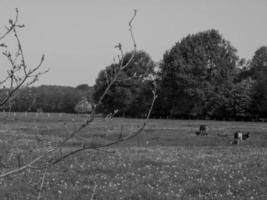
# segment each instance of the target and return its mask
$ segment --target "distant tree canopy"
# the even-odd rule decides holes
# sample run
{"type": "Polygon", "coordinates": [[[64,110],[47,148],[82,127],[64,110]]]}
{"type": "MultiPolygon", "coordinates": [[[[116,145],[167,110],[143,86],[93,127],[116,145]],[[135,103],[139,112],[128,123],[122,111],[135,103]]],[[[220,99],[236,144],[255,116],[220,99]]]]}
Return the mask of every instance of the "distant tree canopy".
{"type": "Polygon", "coordinates": [[[267,66],[267,47],[265,46],[263,46],[256,50],[249,67],[250,75],[253,79],[260,79],[265,72],[266,72],[267,66]]]}
{"type": "MultiPolygon", "coordinates": [[[[22,88],[18,91],[18,95],[12,102],[11,111],[18,111],[22,112],[27,111],[34,111],[41,110],[45,112],[64,112],[71,113],[75,112],[75,105],[84,98],[88,99],[90,101],[92,98],[93,88],[88,86],[86,90],[84,86],[83,90],[71,87],[55,86],[40,86],[38,87],[22,88]]],[[[1,90],[0,95],[5,93],[5,90],[1,90]]]]}
{"type": "Polygon", "coordinates": [[[76,89],[83,91],[87,91],[91,89],[90,88],[89,85],[85,84],[81,84],[77,86],[76,89]]]}
{"type": "Polygon", "coordinates": [[[209,100],[216,94],[224,95],[225,92],[222,91],[231,85],[235,76],[236,70],[236,64],[238,60],[238,56],[236,54],[236,49],[215,30],[208,30],[197,34],[189,35],[176,44],[168,51],[164,54],[159,73],[159,80],[162,98],[158,103],[163,107],[162,109],[169,111],[163,114],[173,117],[188,116],[193,116],[209,115],[209,100]]]}
{"type": "Polygon", "coordinates": [[[251,77],[255,80],[255,84],[253,89],[252,98],[252,106],[251,111],[255,118],[256,117],[267,117],[267,47],[263,46],[258,49],[255,53],[252,59],[252,61],[249,69],[249,73],[251,77]]]}
{"type": "MultiPolygon", "coordinates": [[[[115,82],[104,99],[101,106],[100,111],[106,114],[118,109],[119,110],[118,115],[125,116],[131,116],[138,117],[143,116],[146,112],[150,102],[148,100],[148,93],[151,94],[152,82],[146,78],[150,75],[154,74],[154,64],[151,58],[146,52],[142,51],[137,51],[134,58],[126,68],[119,75],[118,81],[115,82]]],[[[94,87],[95,92],[94,97],[95,101],[98,101],[100,97],[103,93],[108,84],[116,74],[121,63],[116,63],[107,67],[103,70],[101,70],[96,80],[96,83],[94,87]]],[[[133,52],[130,52],[125,54],[123,61],[123,65],[128,62],[133,52]]]]}
{"type": "MultiPolygon", "coordinates": [[[[243,119],[249,119],[254,118],[267,117],[267,47],[262,47],[257,50],[251,61],[240,59],[237,55],[237,50],[233,47],[229,41],[225,40],[218,31],[213,29],[189,35],[176,43],[170,50],[166,51],[160,64],[156,77],[158,88],[158,97],[156,104],[152,113],[154,117],[189,118],[243,119]]],[[[154,70],[155,66],[150,58],[146,53],[141,51],[136,56],[130,66],[119,77],[120,81],[115,83],[102,103],[101,112],[110,113],[119,108],[121,116],[142,117],[149,98],[152,82],[139,77],[144,77],[150,74],[155,74],[154,70]],[[139,78],[133,79],[134,74],[139,78]]],[[[118,62],[109,66],[100,72],[96,81],[95,87],[94,99],[98,100],[110,80],[114,75],[119,66],[118,62]]],[[[127,62],[130,56],[130,52],[124,61],[127,62]]]]}
{"type": "Polygon", "coordinates": [[[207,103],[209,106],[207,110],[208,110],[208,115],[210,118],[223,119],[238,119],[236,120],[245,119],[250,119],[251,117],[250,109],[251,105],[252,98],[251,98],[254,81],[250,78],[243,80],[240,82],[233,84],[229,84],[229,85],[213,94],[209,99],[207,103]]]}

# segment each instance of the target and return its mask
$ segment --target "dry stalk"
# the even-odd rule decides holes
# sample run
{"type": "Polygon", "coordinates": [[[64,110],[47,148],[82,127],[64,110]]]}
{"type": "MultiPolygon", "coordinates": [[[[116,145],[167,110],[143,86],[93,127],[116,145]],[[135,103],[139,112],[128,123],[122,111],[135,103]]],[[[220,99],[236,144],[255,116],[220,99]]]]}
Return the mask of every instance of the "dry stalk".
{"type": "Polygon", "coordinates": [[[48,166],[48,162],[47,164],[43,174],[41,182],[39,191],[38,195],[37,200],[40,200],[41,199],[41,195],[44,183],[46,174],[47,172],[48,166]]]}
{"type": "Polygon", "coordinates": [[[95,183],[91,197],[91,200],[95,199],[94,198],[97,186],[96,181],[95,183]]]}

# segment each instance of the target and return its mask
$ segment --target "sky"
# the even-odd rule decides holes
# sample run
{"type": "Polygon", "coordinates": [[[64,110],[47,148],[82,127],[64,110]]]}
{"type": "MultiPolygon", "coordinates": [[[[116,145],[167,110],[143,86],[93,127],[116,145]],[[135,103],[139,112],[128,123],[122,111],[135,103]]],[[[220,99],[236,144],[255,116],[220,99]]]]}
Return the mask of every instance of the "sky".
{"type": "MultiPolygon", "coordinates": [[[[39,0],[0,0],[0,34],[4,32],[4,27],[10,18],[15,17],[15,8],[19,8],[20,14],[19,21],[26,26],[18,32],[22,42],[28,65],[33,67],[38,64],[43,53],[46,57],[43,68],[50,68],[49,72],[41,77],[36,85],[46,84],[50,85],[75,86],[82,84],[94,85],[95,81],[100,70],[111,64],[118,53],[114,46],[120,42],[125,52],[133,49],[128,28],[128,23],[133,14],[133,10],[137,8],[137,15],[133,23],[133,30],[137,45],[137,49],[146,51],[154,61],[158,62],[162,59],[163,53],[187,35],[214,28],[219,31],[225,39],[230,41],[237,50],[240,58],[251,59],[254,53],[260,46],[267,45],[267,28],[266,24],[267,14],[267,0],[261,0],[137,0],[39,0]]],[[[0,57],[0,81],[6,71],[7,64],[4,57],[0,57]]],[[[12,42],[11,36],[5,40],[12,42]]]]}

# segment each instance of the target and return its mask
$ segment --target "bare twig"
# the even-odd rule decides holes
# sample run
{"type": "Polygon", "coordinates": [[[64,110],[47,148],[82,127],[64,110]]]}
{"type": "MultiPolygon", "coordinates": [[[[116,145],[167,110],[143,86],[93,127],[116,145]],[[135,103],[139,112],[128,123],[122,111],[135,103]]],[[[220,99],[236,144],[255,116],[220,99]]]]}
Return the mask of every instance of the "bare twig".
{"type": "Polygon", "coordinates": [[[43,174],[43,175],[40,187],[38,195],[37,200],[40,200],[41,199],[41,195],[44,183],[45,177],[47,172],[48,166],[48,162],[45,169],[45,170],[43,174]]]}
{"type": "Polygon", "coordinates": [[[96,181],[95,183],[91,197],[91,200],[95,199],[94,198],[97,186],[96,181]]]}
{"type": "Polygon", "coordinates": [[[44,61],[44,54],[41,58],[41,60],[39,64],[35,67],[31,69],[28,69],[25,59],[23,50],[22,45],[17,32],[16,28],[21,28],[25,26],[23,25],[19,25],[17,24],[18,20],[18,9],[16,9],[16,14],[17,12],[16,18],[13,22],[13,20],[9,20],[10,27],[8,28],[7,32],[0,37],[0,40],[10,33],[13,32],[17,43],[17,51],[14,58],[13,57],[11,53],[7,51],[3,52],[3,54],[8,60],[10,64],[10,69],[7,73],[7,77],[2,81],[1,80],[0,85],[2,85],[10,81],[10,85],[8,90],[8,94],[2,99],[0,101],[0,107],[4,106],[7,102],[11,100],[12,97],[15,98],[14,95],[22,86],[26,86],[26,87],[32,84],[36,81],[37,81],[39,76],[45,73],[47,73],[48,69],[42,72],[40,72],[40,68],[44,61]],[[19,60],[18,62],[18,58],[20,58],[19,60]]]}
{"type": "Polygon", "coordinates": [[[7,27],[7,29],[5,33],[0,36],[0,40],[4,39],[9,33],[17,27],[21,28],[25,26],[23,25],[17,25],[19,16],[19,12],[17,8],[16,9],[16,15],[15,20],[9,19],[9,23],[10,27],[7,27]]]}
{"type": "Polygon", "coordinates": [[[130,58],[126,64],[123,64],[123,62],[124,58],[121,44],[119,42],[119,46],[115,46],[115,48],[119,48],[120,51],[123,57],[121,58],[120,63],[119,69],[113,78],[113,79],[106,88],[102,95],[99,99],[97,105],[100,105],[102,102],[107,93],[110,89],[112,85],[116,82],[119,76],[121,71],[127,67],[128,67],[131,62],[135,56],[136,52],[136,47],[137,47],[133,33],[132,28],[132,24],[134,19],[135,19],[137,12],[137,10],[134,10],[134,14],[129,23],[129,31],[131,35],[131,37],[133,44],[133,50],[132,54],[130,58]]]}

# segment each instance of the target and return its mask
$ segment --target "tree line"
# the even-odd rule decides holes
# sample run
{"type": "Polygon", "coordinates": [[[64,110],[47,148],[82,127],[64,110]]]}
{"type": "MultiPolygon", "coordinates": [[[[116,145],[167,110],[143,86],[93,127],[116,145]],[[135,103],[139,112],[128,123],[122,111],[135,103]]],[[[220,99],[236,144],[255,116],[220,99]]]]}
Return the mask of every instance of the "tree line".
{"type": "MultiPolygon", "coordinates": [[[[190,34],[174,44],[170,49],[165,52],[162,59],[159,63],[155,63],[146,51],[137,51],[126,69],[120,72],[116,81],[110,88],[97,111],[104,114],[109,114],[117,110],[116,115],[126,117],[145,117],[146,113],[151,102],[151,92],[156,82],[158,97],[152,112],[152,117],[165,118],[189,118],[241,120],[247,120],[267,118],[267,46],[262,46],[256,50],[251,60],[246,60],[238,56],[237,49],[216,30],[212,29],[194,34],[190,34]]],[[[16,97],[12,100],[11,107],[11,111],[34,111],[41,110],[45,112],[66,112],[70,113],[75,112],[75,106],[80,101],[85,98],[92,103],[97,102],[104,91],[117,74],[120,66],[128,63],[131,58],[132,52],[129,52],[124,55],[122,62],[115,62],[101,70],[99,73],[94,86],[90,87],[86,84],[82,84],[76,87],[46,86],[21,88],[16,97]]],[[[7,91],[2,88],[0,95],[4,96],[7,91]]]]}
{"type": "MultiPolygon", "coordinates": [[[[213,29],[189,35],[174,44],[174,46],[165,52],[162,60],[159,64],[155,64],[147,53],[143,51],[139,51],[134,59],[130,64],[130,67],[121,74],[118,81],[114,84],[106,97],[103,101],[101,112],[110,113],[115,109],[119,110],[118,115],[132,117],[144,117],[144,112],[147,108],[150,100],[152,83],[156,81],[158,88],[158,97],[152,114],[154,117],[171,118],[189,118],[243,120],[250,120],[254,119],[267,118],[267,47],[263,46],[256,50],[255,54],[251,60],[247,60],[239,58],[236,48],[228,41],[224,39],[218,31],[213,29]]],[[[100,72],[96,80],[94,98],[96,101],[120,64],[118,63],[113,63],[100,72]]],[[[127,62],[127,55],[124,61],[127,62]]]]}
{"type": "MultiPolygon", "coordinates": [[[[18,91],[16,95],[2,110],[8,111],[25,112],[56,112],[75,113],[75,106],[81,101],[85,98],[92,103],[93,88],[88,86],[87,84],[81,84],[76,87],[54,86],[49,86],[45,85],[37,87],[23,87],[18,91]]],[[[0,92],[0,98],[5,96],[8,91],[7,89],[2,89],[0,92]]]]}

